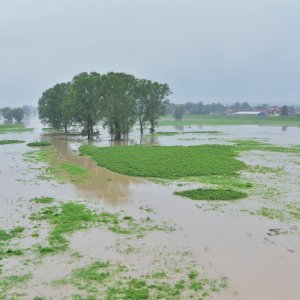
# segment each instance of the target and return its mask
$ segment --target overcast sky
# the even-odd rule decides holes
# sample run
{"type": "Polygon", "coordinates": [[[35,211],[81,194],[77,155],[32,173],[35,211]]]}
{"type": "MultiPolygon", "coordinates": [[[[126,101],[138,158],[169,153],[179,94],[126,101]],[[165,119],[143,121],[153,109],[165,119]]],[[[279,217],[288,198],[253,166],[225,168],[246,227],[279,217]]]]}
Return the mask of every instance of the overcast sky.
{"type": "Polygon", "coordinates": [[[74,75],[83,71],[96,71],[102,73],[110,71],[122,71],[146,78],[169,84],[173,92],[171,100],[175,102],[198,101],[232,103],[236,101],[248,101],[252,103],[271,103],[300,104],[300,0],[107,0],[0,0],[0,105],[18,106],[26,104],[36,104],[43,91],[57,83],[71,80],[74,75]]]}

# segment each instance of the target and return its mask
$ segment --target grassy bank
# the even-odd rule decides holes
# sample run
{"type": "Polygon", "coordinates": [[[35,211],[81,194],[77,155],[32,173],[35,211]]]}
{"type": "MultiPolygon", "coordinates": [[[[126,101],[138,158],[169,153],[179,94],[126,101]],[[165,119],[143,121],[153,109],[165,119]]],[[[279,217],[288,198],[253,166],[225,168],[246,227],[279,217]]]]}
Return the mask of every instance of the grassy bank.
{"type": "Polygon", "coordinates": [[[236,159],[236,154],[234,147],[222,145],[202,145],[200,146],[191,146],[189,147],[175,146],[162,147],[158,146],[138,146],[116,147],[107,147],[81,146],[80,149],[81,154],[90,156],[101,166],[111,170],[125,175],[145,177],[176,179],[193,176],[225,175],[227,176],[234,175],[240,170],[247,167],[244,163],[236,159]]]}
{"type": "Polygon", "coordinates": [[[242,116],[234,116],[212,115],[203,115],[185,114],[182,120],[175,121],[173,115],[168,115],[160,120],[159,125],[162,126],[173,125],[171,126],[182,125],[269,125],[288,126],[286,125],[295,126],[300,126],[300,117],[290,117],[284,116],[270,117],[242,116]]]}
{"type": "Polygon", "coordinates": [[[1,124],[0,127],[0,134],[11,132],[21,132],[34,130],[32,128],[28,128],[26,127],[22,124],[1,124]]]}

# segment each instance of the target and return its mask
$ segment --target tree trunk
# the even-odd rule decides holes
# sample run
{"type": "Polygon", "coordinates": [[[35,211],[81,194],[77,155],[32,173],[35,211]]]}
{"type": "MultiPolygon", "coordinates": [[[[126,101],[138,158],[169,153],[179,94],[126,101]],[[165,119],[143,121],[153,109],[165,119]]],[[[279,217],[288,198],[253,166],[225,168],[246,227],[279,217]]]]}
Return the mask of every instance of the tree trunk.
{"type": "Polygon", "coordinates": [[[67,123],[65,121],[64,126],[64,132],[67,133],[68,131],[67,123]]]}
{"type": "Polygon", "coordinates": [[[154,133],[155,129],[154,128],[154,122],[152,121],[150,121],[151,126],[150,131],[152,133],[154,133]]]}

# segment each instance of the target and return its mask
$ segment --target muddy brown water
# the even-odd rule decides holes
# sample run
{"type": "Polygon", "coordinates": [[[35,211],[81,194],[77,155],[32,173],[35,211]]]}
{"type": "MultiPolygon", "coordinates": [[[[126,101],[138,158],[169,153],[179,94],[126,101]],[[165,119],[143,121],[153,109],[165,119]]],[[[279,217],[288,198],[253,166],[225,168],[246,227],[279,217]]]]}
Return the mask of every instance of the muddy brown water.
{"type": "MultiPolygon", "coordinates": [[[[175,224],[177,231],[170,233],[156,232],[147,235],[140,246],[142,251],[131,256],[126,256],[110,251],[115,242],[113,235],[94,229],[76,233],[70,237],[71,249],[80,253],[84,257],[83,262],[87,262],[91,259],[115,259],[135,265],[136,269],[159,268],[159,265],[152,266],[154,258],[164,251],[168,251],[171,263],[180,264],[175,258],[179,251],[190,251],[194,261],[212,276],[227,276],[232,290],[228,293],[214,295],[214,299],[300,299],[300,234],[298,228],[300,222],[292,221],[287,223],[269,219],[247,213],[249,209],[283,201],[300,203],[300,171],[299,158],[292,155],[277,153],[268,154],[257,152],[242,153],[240,159],[251,165],[259,164],[270,167],[284,166],[284,172],[278,174],[244,173],[244,177],[258,184],[262,183],[270,189],[280,188],[281,193],[270,200],[263,196],[264,191],[255,191],[247,199],[231,203],[215,205],[196,202],[173,195],[173,191],[200,185],[191,183],[184,187],[178,187],[175,182],[168,185],[159,184],[143,179],[120,175],[100,167],[87,157],[78,156],[76,150],[81,143],[79,139],[60,136],[43,135],[37,122],[34,132],[11,133],[0,136],[3,139],[20,139],[28,141],[43,139],[51,142],[58,154],[57,162],[64,161],[71,162],[88,169],[92,175],[88,180],[64,184],[53,181],[45,181],[35,178],[40,171],[31,169],[44,164],[33,165],[23,160],[23,154],[31,149],[24,144],[1,146],[0,188],[1,192],[0,228],[10,228],[17,225],[27,226],[30,214],[36,209],[30,199],[41,196],[52,196],[60,201],[71,200],[85,201],[89,205],[115,211],[123,210],[137,217],[141,213],[140,206],[154,209],[156,219],[175,224]],[[270,229],[279,228],[290,232],[282,235],[270,235],[270,229]]],[[[164,127],[160,129],[167,131],[218,130],[220,135],[199,135],[187,134],[179,136],[156,137],[154,141],[148,137],[142,142],[166,145],[186,145],[208,143],[223,143],[230,139],[257,138],[277,145],[300,145],[300,128],[296,127],[281,128],[277,126],[193,126],[184,128],[164,127]]],[[[30,288],[26,290],[28,297],[41,294],[52,299],[57,299],[63,296],[70,297],[73,292],[72,287],[67,287],[63,290],[47,287],[42,284],[48,280],[54,280],[70,272],[71,266],[66,263],[68,259],[63,255],[46,258],[39,266],[31,266],[33,277],[30,288]]],[[[7,260],[4,264],[4,272],[19,271],[17,261],[7,260]]],[[[108,135],[103,135],[96,144],[107,146],[111,145],[108,135]]],[[[140,143],[138,135],[135,131],[128,143],[140,143]]],[[[33,242],[28,238],[27,245],[33,242]]],[[[186,257],[185,264],[190,259],[186,257]]]]}

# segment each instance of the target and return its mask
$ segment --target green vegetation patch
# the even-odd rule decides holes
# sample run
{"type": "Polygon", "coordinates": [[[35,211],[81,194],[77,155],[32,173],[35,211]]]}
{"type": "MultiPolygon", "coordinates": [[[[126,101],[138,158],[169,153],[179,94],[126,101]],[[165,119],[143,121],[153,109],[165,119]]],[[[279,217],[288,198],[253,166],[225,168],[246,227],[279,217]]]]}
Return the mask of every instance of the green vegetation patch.
{"type": "Polygon", "coordinates": [[[271,219],[275,219],[284,220],[285,218],[285,214],[282,210],[274,208],[271,208],[263,207],[257,211],[257,214],[271,219]]]}
{"type": "Polygon", "coordinates": [[[15,144],[20,143],[24,143],[24,141],[20,140],[0,140],[0,145],[15,144]]]}
{"type": "MultiPolygon", "coordinates": [[[[25,229],[22,227],[18,226],[10,230],[6,230],[0,229],[0,260],[8,256],[16,256],[23,255],[23,251],[20,249],[12,249],[9,242],[14,239],[21,236],[21,235],[25,229]]],[[[0,274],[1,272],[1,267],[0,269],[0,274]]],[[[0,294],[1,296],[1,291],[0,294]]]]}
{"type": "Polygon", "coordinates": [[[125,266],[115,263],[97,261],[83,268],[73,270],[71,276],[55,283],[58,284],[71,284],[78,288],[85,296],[84,298],[81,294],[74,296],[74,299],[96,299],[98,295],[103,295],[103,299],[109,300],[118,299],[138,300],[147,299],[181,299],[184,297],[194,299],[201,299],[209,295],[214,292],[218,292],[222,289],[227,287],[227,280],[223,278],[219,280],[205,278],[200,276],[195,270],[192,277],[190,274],[182,274],[179,278],[175,279],[164,271],[157,273],[136,277],[129,276],[130,270],[125,266]]]}
{"type": "Polygon", "coordinates": [[[237,175],[233,176],[225,176],[214,175],[210,176],[192,177],[188,177],[183,180],[185,180],[191,182],[199,182],[203,183],[212,184],[224,189],[247,189],[253,187],[253,184],[240,178],[241,177],[237,175]]]}
{"type": "Polygon", "coordinates": [[[297,221],[300,220],[300,204],[298,203],[289,203],[280,208],[275,208],[263,207],[255,212],[259,215],[270,219],[276,219],[282,221],[284,221],[292,219],[297,221]]]}
{"type": "Polygon", "coordinates": [[[31,278],[31,274],[28,274],[24,275],[13,275],[0,278],[0,298],[3,299],[19,299],[19,297],[10,296],[8,297],[7,293],[14,288],[24,284],[31,278]]]}
{"type": "Polygon", "coordinates": [[[48,197],[37,197],[31,200],[35,202],[35,203],[42,204],[48,204],[53,202],[54,200],[54,198],[48,197]]]}
{"type": "Polygon", "coordinates": [[[34,147],[40,147],[49,146],[52,144],[46,141],[40,141],[38,142],[32,142],[27,144],[27,146],[34,147]]]}
{"type": "Polygon", "coordinates": [[[294,146],[290,147],[277,146],[267,143],[255,140],[247,139],[245,140],[229,140],[228,142],[234,143],[237,151],[244,151],[257,150],[261,151],[280,152],[285,153],[300,154],[300,149],[299,145],[294,146]]]}
{"type": "Polygon", "coordinates": [[[142,237],[146,231],[154,231],[156,230],[169,232],[175,229],[165,224],[156,224],[149,218],[144,219],[139,222],[132,217],[116,213],[114,214],[107,212],[102,212],[97,214],[86,207],[85,205],[72,202],[64,203],[58,206],[48,207],[31,216],[31,220],[36,221],[45,220],[49,222],[52,227],[48,239],[48,246],[44,247],[40,246],[38,249],[41,254],[49,254],[67,250],[69,243],[65,236],[79,230],[90,228],[92,226],[101,226],[117,234],[135,235],[138,237],[142,237]]]}
{"type": "Polygon", "coordinates": [[[166,126],[189,125],[187,126],[196,125],[279,125],[277,126],[291,125],[300,126],[300,117],[286,116],[267,117],[247,116],[236,116],[214,115],[207,115],[185,114],[181,120],[174,120],[174,117],[170,115],[163,118],[159,121],[159,126],[166,126]]]}
{"type": "Polygon", "coordinates": [[[19,226],[9,231],[6,231],[2,229],[0,229],[0,242],[2,241],[6,241],[14,238],[20,236],[21,232],[22,234],[24,230],[24,227],[21,227],[19,226]]]}
{"type": "Polygon", "coordinates": [[[190,198],[194,200],[234,200],[244,198],[248,196],[246,193],[239,191],[228,189],[195,189],[191,190],[188,190],[179,192],[175,192],[176,195],[178,195],[190,198]]]}
{"type": "Polygon", "coordinates": [[[97,218],[96,214],[91,211],[82,204],[69,203],[65,203],[60,206],[54,207],[50,207],[43,209],[40,213],[31,215],[31,220],[48,220],[53,227],[49,235],[48,239],[49,243],[49,247],[39,247],[39,252],[42,254],[54,253],[60,251],[66,250],[68,246],[68,242],[64,236],[65,234],[69,234],[74,232],[88,227],[89,223],[96,222],[97,218]]]}
{"type": "Polygon", "coordinates": [[[67,181],[73,181],[84,180],[88,178],[91,174],[89,170],[81,167],[75,164],[67,162],[59,162],[56,157],[55,150],[51,147],[47,147],[34,151],[28,152],[24,155],[26,159],[32,162],[41,162],[48,163],[50,167],[46,167],[43,173],[38,177],[41,179],[48,180],[55,179],[63,183],[67,181]]]}
{"type": "Polygon", "coordinates": [[[32,128],[27,128],[22,124],[1,124],[0,127],[0,134],[3,133],[14,132],[18,132],[31,131],[34,129],[32,128]]]}
{"type": "Polygon", "coordinates": [[[223,132],[217,131],[180,131],[178,132],[157,132],[154,134],[161,136],[170,136],[185,134],[220,134],[223,132]]]}
{"type": "Polygon", "coordinates": [[[233,146],[217,145],[202,145],[198,146],[190,146],[186,147],[182,146],[135,146],[113,147],[80,146],[80,150],[81,154],[89,155],[101,166],[122,174],[134,176],[149,177],[154,177],[172,179],[194,176],[223,175],[234,175],[239,171],[247,167],[244,163],[236,159],[237,154],[233,146]]]}

